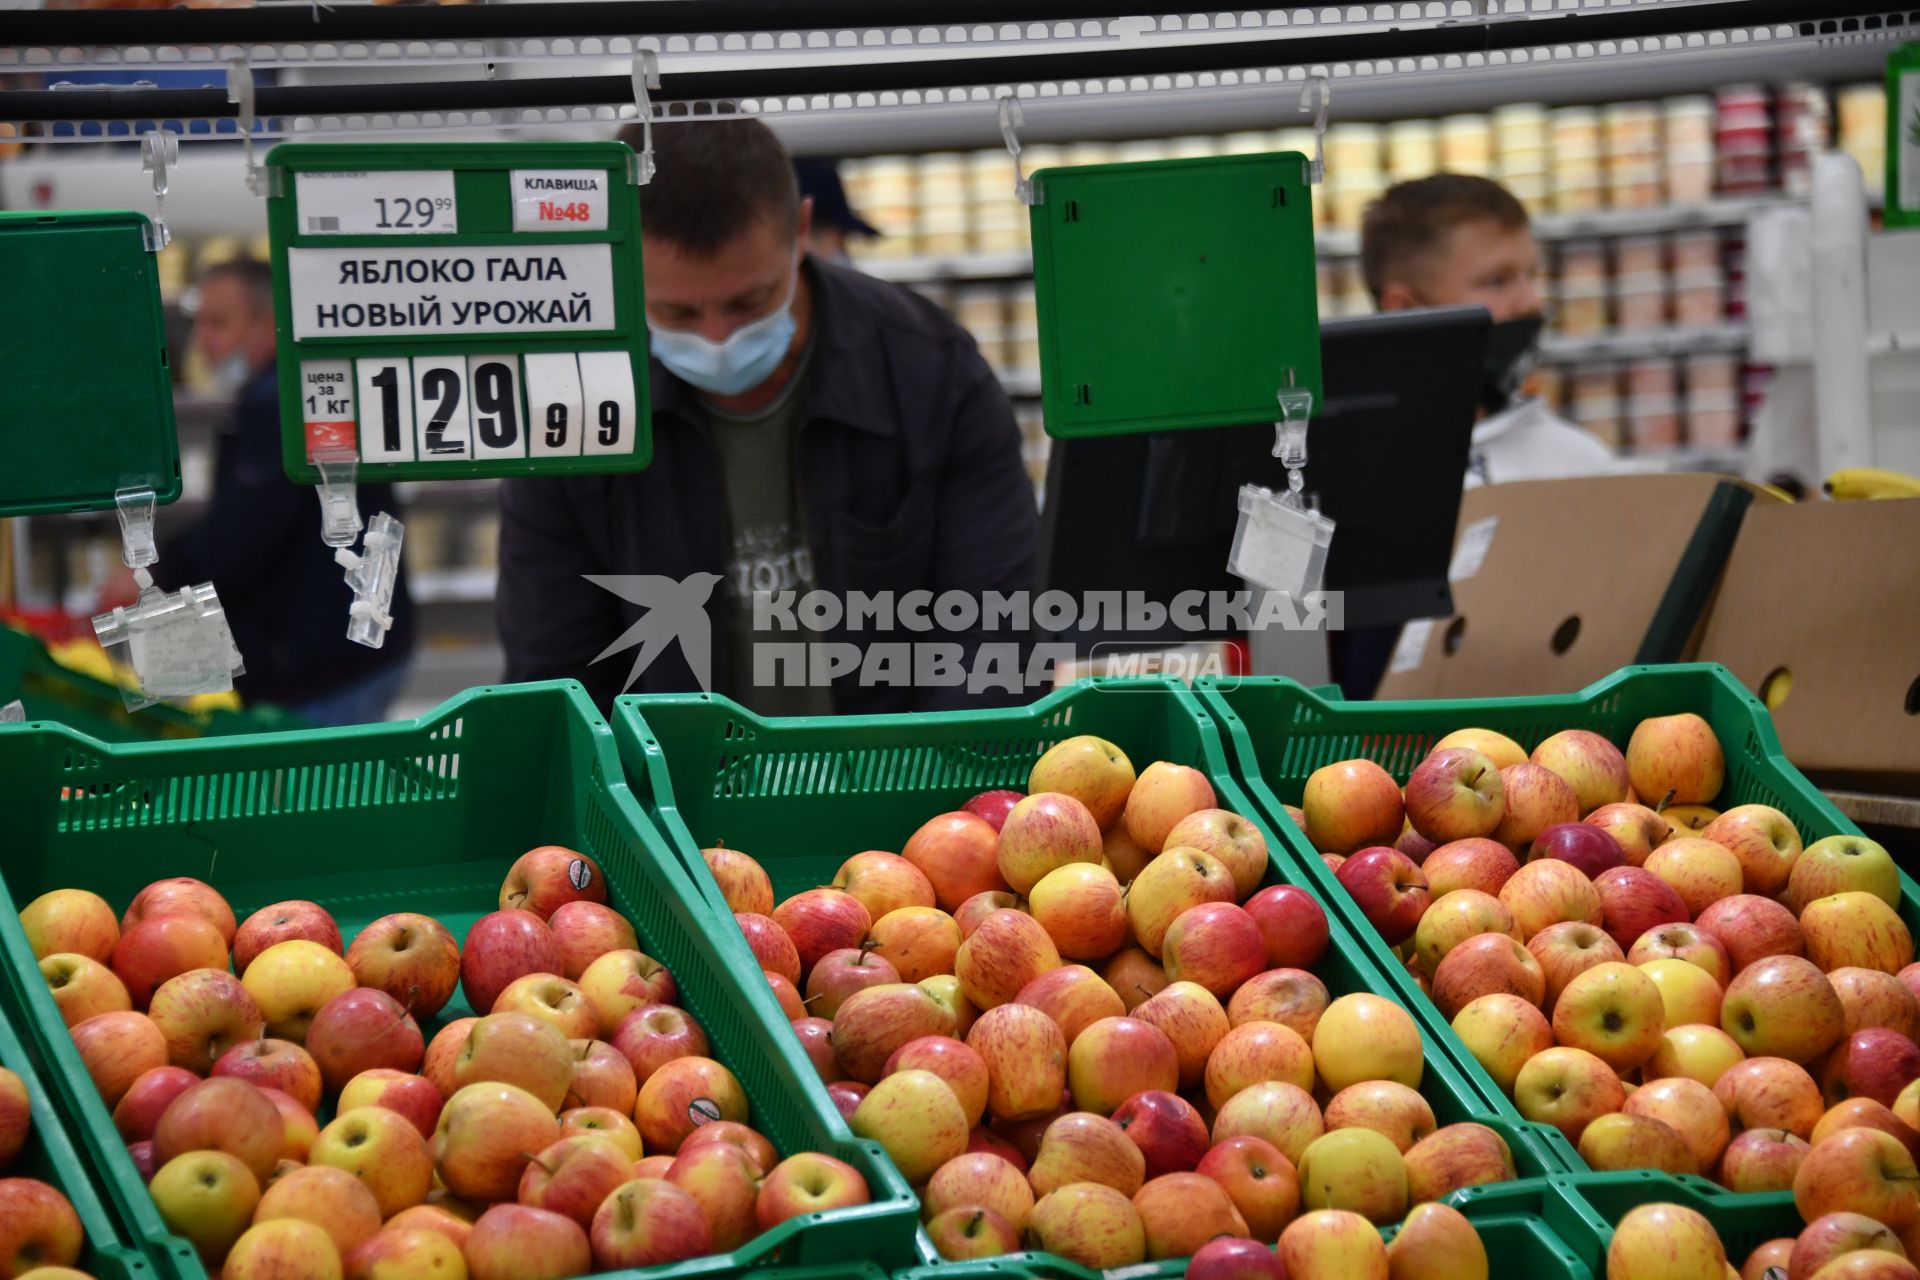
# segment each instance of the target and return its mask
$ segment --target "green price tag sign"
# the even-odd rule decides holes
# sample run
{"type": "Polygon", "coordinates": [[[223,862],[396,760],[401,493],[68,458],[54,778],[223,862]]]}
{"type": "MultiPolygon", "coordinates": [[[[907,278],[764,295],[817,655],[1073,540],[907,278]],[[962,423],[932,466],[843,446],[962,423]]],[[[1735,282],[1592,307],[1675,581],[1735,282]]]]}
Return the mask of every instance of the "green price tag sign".
{"type": "Polygon", "coordinates": [[[357,457],[360,480],[416,480],[634,471],[649,465],[651,445],[639,216],[630,169],[635,155],[623,143],[524,143],[463,144],[283,144],[266,158],[279,173],[268,205],[277,325],[284,467],[291,479],[317,484],[314,454],[345,450],[357,457]]]}

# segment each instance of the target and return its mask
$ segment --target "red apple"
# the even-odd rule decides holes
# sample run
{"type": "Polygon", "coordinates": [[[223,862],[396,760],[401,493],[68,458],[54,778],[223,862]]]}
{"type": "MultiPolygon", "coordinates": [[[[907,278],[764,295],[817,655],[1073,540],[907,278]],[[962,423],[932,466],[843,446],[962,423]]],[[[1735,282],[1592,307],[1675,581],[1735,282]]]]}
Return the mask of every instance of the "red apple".
{"type": "Polygon", "coordinates": [[[1717,795],[1724,779],[1724,753],[1711,727],[1696,713],[1685,713],[1654,717],[1639,722],[1630,737],[1626,758],[1632,788],[1646,803],[1656,806],[1709,804],[1717,795]]]}
{"type": "Polygon", "coordinates": [[[128,1142],[151,1140],[153,1131],[166,1107],[180,1094],[199,1082],[199,1077],[184,1068],[168,1065],[149,1069],[134,1081],[113,1108],[113,1122],[122,1139],[128,1142]]]}
{"type": "Polygon", "coordinates": [[[119,1011],[94,1015],[69,1029],[83,1065],[102,1099],[110,1108],[117,1105],[137,1079],[150,1070],[168,1064],[166,1038],[145,1014],[129,1011],[119,1011]]]}
{"type": "Polygon", "coordinates": [[[1098,974],[1082,965],[1064,965],[1041,974],[1019,990],[1014,1001],[1043,1011],[1059,1025],[1068,1045],[1089,1025],[1103,1017],[1120,1016],[1127,1012],[1124,1001],[1098,974]]]}
{"type": "Polygon", "coordinates": [[[874,921],[899,908],[913,906],[935,906],[935,894],[930,881],[914,864],[895,853],[879,850],[868,850],[854,855],[844,861],[831,881],[831,887],[847,892],[861,901],[874,921]]]}
{"type": "Polygon", "coordinates": [[[156,1167],[161,1167],[177,1156],[195,1150],[223,1150],[241,1160],[262,1183],[273,1170],[283,1149],[284,1123],[276,1106],[260,1089],[243,1081],[221,1078],[203,1081],[182,1092],[167,1106],[155,1128],[153,1138],[156,1167]]]}
{"type": "Polygon", "coordinates": [[[1084,803],[1070,795],[1042,792],[1025,797],[1010,812],[998,836],[997,864],[1001,877],[1014,892],[1027,895],[1047,873],[1074,862],[1098,863],[1105,854],[1100,825],[1084,803]]]}
{"type": "Polygon", "coordinates": [[[315,1015],[305,1043],[330,1090],[338,1090],[359,1073],[379,1067],[410,1072],[420,1068],[425,1050],[423,1036],[414,1018],[391,996],[380,990],[358,987],[333,998],[315,1015]]]}
{"type": "Polygon", "coordinates": [[[1500,993],[1515,994],[1538,1007],[1544,998],[1545,978],[1542,967],[1525,945],[1507,934],[1481,933],[1457,945],[1441,960],[1433,976],[1433,1000],[1449,1021],[1472,1000],[1484,995],[1500,993]]]}
{"type": "Polygon", "coordinates": [[[43,959],[56,954],[77,954],[103,965],[110,959],[121,934],[119,920],[104,899],[89,891],[77,889],[61,889],[48,892],[35,899],[20,910],[20,923],[35,958],[43,959]]]}
{"type": "Polygon", "coordinates": [[[1554,772],[1529,761],[1501,767],[1500,773],[1505,799],[1505,813],[1491,837],[1517,850],[1528,848],[1542,832],[1555,825],[1578,820],[1578,800],[1572,789],[1554,772]]]}
{"type": "Polygon", "coordinates": [[[777,905],[771,917],[792,939],[799,954],[803,977],[828,952],[844,948],[857,948],[864,940],[872,924],[871,914],[858,899],[843,891],[830,888],[815,888],[796,894],[777,905]]]}
{"type": "Polygon", "coordinates": [[[197,916],[215,925],[225,945],[231,945],[237,928],[235,915],[225,898],[208,884],[190,877],[175,877],[152,882],[137,893],[122,917],[121,928],[123,933],[145,920],[181,915],[197,916]]]}
{"type": "Polygon", "coordinates": [[[643,1084],[659,1068],[680,1057],[708,1055],[709,1043],[705,1032],[689,1013],[671,1005],[644,1005],[635,1009],[622,1020],[611,1038],[612,1046],[625,1056],[633,1068],[638,1083],[643,1084]]]}
{"type": "Polygon", "coordinates": [[[1144,850],[1164,852],[1168,846],[1167,837],[1178,823],[1190,814],[1217,807],[1215,792],[1206,776],[1192,767],[1168,761],[1155,761],[1140,772],[1126,800],[1124,823],[1132,840],[1144,850]]]}
{"type": "Polygon", "coordinates": [[[211,1070],[212,1076],[242,1079],[259,1087],[282,1091],[311,1113],[319,1109],[323,1090],[323,1078],[319,1065],[306,1048],[288,1041],[269,1038],[256,1038],[236,1045],[224,1052],[214,1063],[211,1070]]]}
{"type": "MultiPolygon", "coordinates": [[[[132,1002],[124,984],[107,966],[82,954],[55,952],[40,960],[38,968],[52,994],[64,1025],[70,1027],[96,1014],[131,1010],[132,1002]]],[[[116,938],[118,925],[114,923],[116,938]]]]}
{"type": "Polygon", "coordinates": [[[1273,1241],[1298,1212],[1300,1191],[1295,1167],[1276,1146],[1252,1134],[1231,1138],[1212,1148],[1199,1162],[1196,1171],[1218,1182],[1243,1218],[1254,1241],[1273,1241]]]}
{"type": "Polygon", "coordinates": [[[507,1202],[491,1206],[475,1221],[463,1250],[469,1280],[562,1280],[587,1274],[595,1266],[587,1234],[578,1222],[561,1214],[507,1202]]]}
{"type": "Polygon", "coordinates": [[[0,1178],[0,1275],[12,1280],[39,1270],[65,1269],[65,1274],[72,1274],[86,1241],[80,1220],[67,1196],[50,1184],[29,1178],[0,1178]]]}
{"type": "Polygon", "coordinates": [[[576,901],[561,904],[548,919],[548,925],[562,958],[561,976],[576,983],[594,959],[610,952],[637,949],[637,941],[632,925],[617,912],[602,904],[588,901],[576,901]]]}
{"type": "Polygon", "coordinates": [[[632,1178],[633,1161],[615,1139],[594,1135],[576,1135],[563,1138],[542,1150],[527,1164],[518,1187],[518,1201],[523,1205],[562,1214],[587,1227],[602,1202],[617,1188],[632,1178]]]}
{"type": "Polygon", "coordinates": [[[700,849],[701,856],[732,913],[771,913],[775,901],[770,878],[762,865],[748,854],[722,846],[700,849]]]}
{"type": "Polygon", "coordinates": [[[113,952],[112,969],[126,987],[135,1009],[145,1010],[158,987],[171,978],[193,969],[224,970],[227,966],[227,944],[217,924],[198,914],[148,916],[132,923],[122,935],[113,952]]]}
{"type": "Polygon", "coordinates": [[[1168,834],[1164,847],[1196,848],[1213,855],[1227,867],[1234,877],[1237,897],[1244,899],[1259,887],[1270,867],[1270,854],[1265,837],[1256,824],[1227,810],[1212,808],[1195,812],[1182,819],[1168,834]]]}
{"type": "Polygon", "coordinates": [[[810,1015],[832,1020],[848,997],[859,991],[884,984],[897,984],[902,980],[893,965],[876,951],[867,947],[840,948],[823,955],[812,968],[806,983],[806,999],[810,1015]]]}
{"type": "Polygon", "coordinates": [[[1671,828],[1658,813],[1642,804],[1622,803],[1604,805],[1587,815],[1585,821],[1606,831],[1618,842],[1629,866],[1642,866],[1650,853],[1670,836],[1671,828]]]}
{"type": "Polygon", "coordinates": [[[1626,957],[1618,943],[1599,927],[1579,921],[1564,921],[1549,926],[1528,939],[1527,948],[1540,965],[1545,979],[1545,990],[1538,1007],[1550,1014],[1565,986],[1581,973],[1602,963],[1624,961],[1626,957]]]}
{"type": "Polygon", "coordinates": [[[790,1156],[769,1172],[763,1181],[756,1202],[756,1213],[761,1230],[766,1231],[793,1217],[868,1203],[870,1196],[866,1181],[858,1171],[838,1159],[819,1153],[806,1152],[790,1156]]]}
{"type": "Polygon", "coordinates": [[[936,906],[953,913],[961,904],[977,893],[1008,888],[998,869],[997,856],[1000,825],[972,812],[953,812],[931,818],[913,833],[901,850],[901,856],[918,868],[934,887],[936,906]]]}
{"type": "Polygon", "coordinates": [[[239,925],[232,942],[233,968],[241,974],[260,952],[281,941],[300,938],[316,942],[340,955],[343,946],[341,933],[331,914],[317,904],[306,900],[291,900],[260,908],[239,925]]]}
{"type": "Polygon", "coordinates": [[[1220,1237],[1207,1242],[1189,1260],[1185,1273],[1187,1280],[1286,1280],[1286,1273],[1277,1254],[1257,1240],[1220,1237]]]}
{"type": "Polygon", "coordinates": [[[209,1071],[217,1058],[235,1044],[259,1038],[264,1026],[259,1007],[240,980],[223,968],[193,969],[169,979],[153,992],[147,1014],[166,1039],[170,1061],[201,1074],[209,1071]]]}
{"type": "Polygon", "coordinates": [[[734,917],[756,959],[764,970],[779,974],[797,986],[801,976],[800,956],[792,940],[781,927],[768,916],[741,912],[734,917]]]}
{"type": "Polygon", "coordinates": [[[866,1095],[872,1087],[860,1082],[847,1080],[837,1080],[825,1085],[828,1096],[844,1119],[850,1119],[859,1103],[866,1095]]]}
{"type": "Polygon", "coordinates": [[[962,811],[982,818],[997,832],[1001,829],[1006,816],[1024,795],[1020,792],[1011,790],[992,790],[977,794],[963,804],[962,811]]]}
{"type": "Polygon", "coordinates": [[[468,931],[461,956],[460,981],[470,1007],[479,1015],[489,1014],[498,995],[517,978],[532,973],[559,973],[563,965],[559,949],[543,917],[524,910],[506,909],[481,916],[468,931]]]}
{"type": "Polygon", "coordinates": [[[1336,878],[1352,897],[1362,913],[1390,946],[1397,946],[1411,936],[1432,898],[1426,875],[1403,854],[1387,846],[1375,846],[1352,855],[1341,865],[1336,878]]]}
{"type": "Polygon", "coordinates": [[[1606,831],[1598,826],[1570,820],[1547,828],[1532,843],[1528,856],[1530,861],[1541,858],[1556,858],[1571,864],[1592,879],[1611,869],[1626,865],[1625,856],[1617,841],[1606,831]]]}
{"type": "Polygon", "coordinates": [[[1167,1173],[1193,1171],[1208,1152],[1210,1143],[1207,1125],[1198,1111],[1178,1094],[1157,1090],[1149,1090],[1132,1095],[1113,1112],[1112,1119],[1129,1137],[1145,1159],[1145,1178],[1150,1179],[1167,1173]]]}
{"type": "Polygon", "coordinates": [[[1394,847],[1406,855],[1417,865],[1422,865],[1427,857],[1439,846],[1419,833],[1409,825],[1394,843],[1394,847]]]}
{"type": "Polygon", "coordinates": [[[1639,965],[1651,960],[1670,957],[1685,960],[1709,973],[1723,988],[1731,980],[1734,970],[1726,947],[1714,933],[1696,924],[1677,923],[1655,927],[1635,940],[1627,954],[1628,963],[1639,965]]]}
{"type": "Polygon", "coordinates": [[[1318,963],[1328,945],[1330,928],[1324,908],[1309,892],[1297,886],[1275,884],[1260,890],[1245,902],[1245,910],[1259,927],[1267,946],[1268,968],[1290,968],[1311,969],[1318,963]]]}
{"type": "Polygon", "coordinates": [[[1162,942],[1162,964],[1171,982],[1192,981],[1222,1000],[1230,997],[1244,982],[1267,968],[1267,942],[1258,924],[1246,910],[1231,903],[1206,903],[1188,908],[1173,920],[1162,942]]]}
{"type": "Polygon", "coordinates": [[[1494,839],[1477,838],[1446,843],[1433,850],[1420,864],[1436,899],[1458,889],[1468,888],[1496,896],[1520,866],[1512,851],[1494,839]]]}
{"type": "Polygon", "coordinates": [[[432,1018],[444,1006],[461,980],[461,948],[447,928],[433,917],[412,913],[396,913],[378,918],[359,932],[344,955],[358,985],[384,990],[418,1019],[432,1018]]]}
{"type": "Polygon", "coordinates": [[[1805,953],[1801,927],[1791,911],[1774,900],[1751,894],[1739,894],[1715,901],[1698,914],[1695,923],[1716,937],[1725,945],[1734,974],[1769,956],[1799,956],[1805,953]]]}
{"type": "Polygon", "coordinates": [[[354,1076],[341,1091],[336,1110],[342,1113],[363,1106],[379,1106],[393,1111],[409,1120],[424,1138],[431,1139],[444,1101],[441,1090],[426,1077],[388,1068],[375,1068],[354,1076]]]}
{"type": "Polygon", "coordinates": [[[826,1019],[806,1017],[790,1024],[803,1049],[823,1083],[832,1083],[846,1077],[833,1046],[833,1024],[826,1019]]]}
{"type": "Polygon", "coordinates": [[[1690,917],[1686,904],[1667,882],[1641,868],[1630,866],[1615,866],[1598,874],[1593,880],[1601,900],[1604,928],[1623,951],[1631,947],[1645,934],[1664,925],[1686,923],[1690,917]]]}
{"type": "Polygon", "coordinates": [[[875,1085],[886,1075],[886,1063],[900,1046],[924,1036],[952,1036],[956,1025],[951,1011],[924,988],[916,984],[897,983],[868,988],[848,998],[831,1024],[831,1050],[839,1068],[846,1076],[875,1085]]]}
{"type": "Polygon", "coordinates": [[[1891,1109],[1907,1082],[1920,1077],[1920,1045],[1897,1032],[1883,1028],[1869,1028],[1852,1034],[1837,1045],[1824,1063],[1820,1074],[1823,1091],[1830,1105],[1852,1097],[1868,1097],[1891,1109]]]}
{"type": "Polygon", "coordinates": [[[1506,798],[1500,769],[1483,754],[1470,748],[1458,747],[1437,750],[1416,766],[1405,788],[1407,819],[1418,832],[1440,845],[1456,839],[1492,837],[1506,815],[1506,798]]]}
{"type": "Polygon", "coordinates": [[[501,911],[516,909],[528,911],[544,922],[564,903],[574,901],[606,902],[608,894],[604,875],[594,860],[586,855],[562,846],[550,845],[530,850],[515,861],[502,885],[498,904],[501,911]]]}
{"type": "Polygon", "coordinates": [[[1811,1148],[1803,1138],[1780,1128],[1755,1128],[1738,1133],[1723,1152],[1714,1172],[1715,1180],[1730,1190],[1742,1193],[1789,1191],[1799,1168],[1811,1148]]]}
{"type": "Polygon", "coordinates": [[[1301,808],[1304,816],[1304,833],[1315,849],[1323,853],[1345,855],[1359,849],[1395,841],[1401,834],[1405,811],[1400,788],[1382,767],[1370,760],[1354,759],[1319,767],[1309,777],[1304,788],[1301,808]]]}
{"type": "Polygon", "coordinates": [[[1560,775],[1575,792],[1582,816],[1604,805],[1626,801],[1629,788],[1629,772],[1625,756],[1612,742],[1598,734],[1586,730],[1568,729],[1552,735],[1535,748],[1530,759],[1560,775]]]}

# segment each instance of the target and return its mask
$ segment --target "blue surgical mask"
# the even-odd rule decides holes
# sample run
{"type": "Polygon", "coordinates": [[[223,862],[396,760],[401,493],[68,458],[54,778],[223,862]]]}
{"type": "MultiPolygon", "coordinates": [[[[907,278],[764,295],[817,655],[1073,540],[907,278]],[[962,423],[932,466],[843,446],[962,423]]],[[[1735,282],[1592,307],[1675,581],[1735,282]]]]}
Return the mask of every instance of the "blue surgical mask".
{"type": "Polygon", "coordinates": [[[795,276],[785,301],[773,312],[737,329],[721,342],[714,342],[695,332],[657,329],[649,320],[652,353],[668,371],[700,390],[716,395],[731,396],[740,394],[764,382],[785,358],[798,327],[791,310],[797,281],[797,262],[795,276]]]}
{"type": "Polygon", "coordinates": [[[237,396],[251,377],[252,369],[244,354],[237,352],[211,365],[209,372],[209,377],[218,393],[227,397],[237,396]]]}

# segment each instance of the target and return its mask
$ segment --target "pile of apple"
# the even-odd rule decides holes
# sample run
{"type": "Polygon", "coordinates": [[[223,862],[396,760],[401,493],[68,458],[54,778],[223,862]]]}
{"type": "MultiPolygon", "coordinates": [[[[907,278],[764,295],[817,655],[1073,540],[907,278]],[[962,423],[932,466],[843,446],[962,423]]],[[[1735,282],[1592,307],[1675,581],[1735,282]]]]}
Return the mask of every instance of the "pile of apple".
{"type": "Polygon", "coordinates": [[[1709,725],[1685,713],[1641,721],[1623,753],[1603,736],[1576,729],[1551,735],[1530,756],[1500,734],[1469,728],[1442,739],[1400,790],[1380,767],[1362,759],[1326,766],[1308,778],[1298,821],[1367,919],[1396,948],[1467,1047],[1529,1119],[1557,1126],[1595,1169],[1650,1168],[1711,1175],[1738,1192],[1849,1184],[1844,1170],[1821,1159],[1822,1140],[1860,1126],[1880,1129],[1884,1143],[1853,1137],[1857,1179],[1867,1177],[1868,1149],[1899,1148],[1906,1177],[1920,1148],[1920,984],[1910,933],[1898,914],[1900,875],[1884,849],[1862,837],[1832,836],[1805,847],[1791,820],[1765,804],[1706,810],[1724,783],[1724,754],[1709,725]]]}
{"type": "MultiPolygon", "coordinates": [[[[1497,1132],[1473,1123],[1440,1128],[1420,1092],[1424,1048],[1415,1020],[1395,1002],[1363,992],[1334,999],[1312,971],[1330,941],[1323,907],[1300,887],[1263,885],[1272,865],[1259,827],[1219,807],[1206,775],[1178,763],[1154,762],[1139,773],[1117,745],[1086,735],[1056,744],[1032,767],[1028,793],[990,791],[923,823],[896,852],[869,849],[849,856],[828,886],[803,890],[776,904],[769,875],[749,853],[715,846],[702,854],[807,1054],[855,1133],[878,1142],[921,1196],[930,1241],[948,1259],[991,1257],[1031,1246],[1097,1269],[1193,1255],[1217,1236],[1245,1239],[1295,1280],[1389,1274],[1378,1228],[1465,1185],[1514,1177],[1511,1154],[1497,1132]]],[[[1485,1276],[1485,1253],[1465,1217],[1438,1206],[1407,1221],[1394,1275],[1485,1276]],[[1447,1268],[1422,1272],[1414,1254],[1447,1268]]],[[[1197,1255],[1188,1276],[1236,1275],[1197,1255]]]]}
{"type": "Polygon", "coordinates": [[[1920,1280],[1920,1271],[1909,1261],[1897,1236],[1876,1220],[1848,1212],[1834,1212],[1815,1219],[1797,1235],[1771,1239],[1753,1248],[1737,1271],[1729,1261],[1725,1244],[1707,1216],[1679,1204],[1657,1202],[1638,1206],[1622,1217],[1609,1244],[1606,1280],[1778,1280],[1920,1280]]]}
{"type": "Polygon", "coordinates": [[[92,1280],[83,1273],[72,1269],[84,1245],[83,1228],[70,1202],[58,1188],[36,1179],[5,1176],[32,1134],[31,1105],[23,1079],[13,1071],[0,1066],[0,1280],[92,1280]]]}
{"type": "MultiPolygon", "coordinates": [[[[675,1002],[679,988],[663,966],[639,951],[631,923],[606,905],[606,882],[590,857],[545,845],[513,863],[494,911],[475,921],[462,947],[437,919],[407,912],[380,917],[345,945],[334,917],[312,901],[285,901],[240,921],[213,887],[188,877],[158,881],[137,893],[122,918],[87,890],[54,890],[26,906],[20,920],[82,1059],[165,1222],[228,1280],[554,1280],[726,1252],[795,1216],[869,1200],[861,1174],[823,1153],[778,1154],[748,1123],[748,1099],[730,1070],[708,1056],[706,1032],[675,1002]],[[428,1043],[419,1025],[446,1007],[458,987],[477,1016],[451,1020],[428,1043]]],[[[8,1240],[7,1184],[0,1182],[0,1243],[8,1240]]]]}

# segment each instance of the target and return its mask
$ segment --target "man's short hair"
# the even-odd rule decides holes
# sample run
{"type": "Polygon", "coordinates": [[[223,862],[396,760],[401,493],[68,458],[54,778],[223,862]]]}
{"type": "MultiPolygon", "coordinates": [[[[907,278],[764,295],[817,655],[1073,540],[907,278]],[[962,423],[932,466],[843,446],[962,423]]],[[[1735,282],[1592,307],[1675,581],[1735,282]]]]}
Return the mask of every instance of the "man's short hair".
{"type": "MultiPolygon", "coordinates": [[[[643,236],[663,239],[695,255],[710,255],[747,231],[757,219],[766,219],[789,236],[797,233],[799,196],[790,157],[770,129],[755,118],[722,121],[658,124],[653,127],[653,149],[657,167],[652,182],[638,189],[643,236]]],[[[644,146],[641,128],[636,124],[624,127],[618,137],[637,152],[644,146]]]]}
{"type": "Polygon", "coordinates": [[[253,304],[259,309],[270,313],[273,308],[272,274],[268,265],[250,257],[238,257],[217,263],[204,269],[199,277],[202,286],[211,281],[223,278],[233,280],[244,290],[253,304]]]}
{"type": "Polygon", "coordinates": [[[1473,221],[1490,220],[1507,229],[1525,228],[1529,220],[1524,206],[1502,185],[1486,178],[1456,174],[1441,174],[1394,185],[1368,206],[1362,219],[1361,262],[1365,283],[1377,302],[1389,282],[1406,277],[1413,261],[1437,248],[1456,227],[1473,221]]]}

